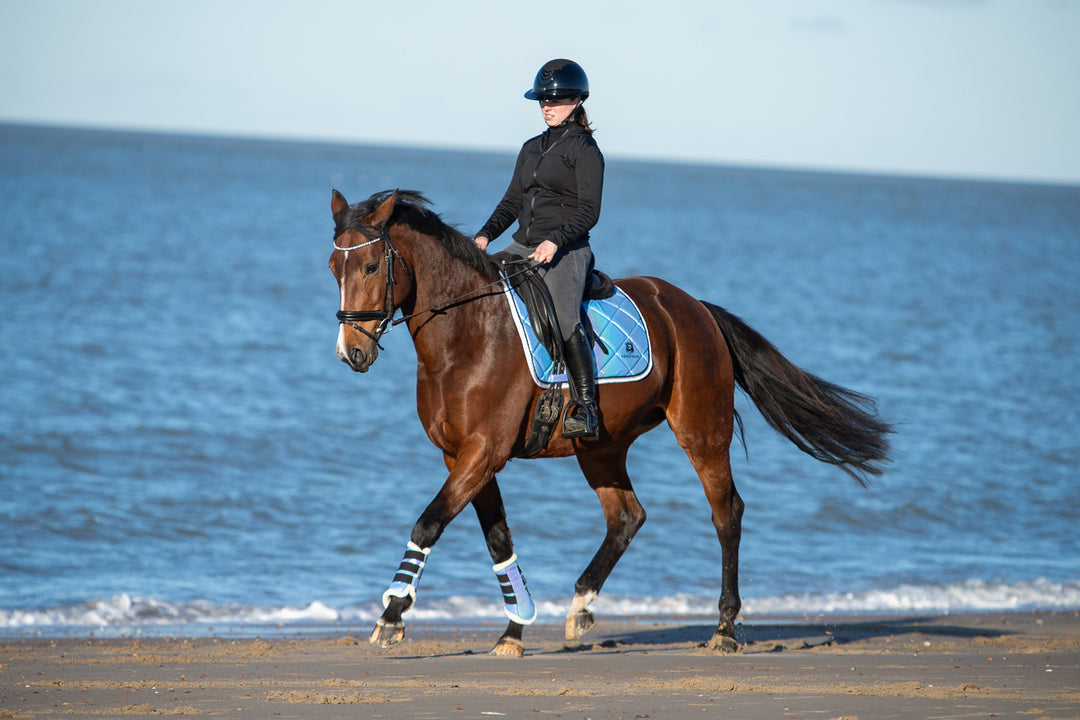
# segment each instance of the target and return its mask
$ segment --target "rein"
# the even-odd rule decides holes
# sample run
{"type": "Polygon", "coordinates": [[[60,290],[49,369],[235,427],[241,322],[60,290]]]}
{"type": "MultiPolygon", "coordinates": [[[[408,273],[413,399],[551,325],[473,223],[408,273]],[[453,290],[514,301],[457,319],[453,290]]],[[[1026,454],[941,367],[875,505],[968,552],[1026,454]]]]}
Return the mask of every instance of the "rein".
{"type": "Polygon", "coordinates": [[[379,237],[367,241],[350,247],[343,247],[334,242],[334,249],[347,252],[369,246],[381,241],[385,242],[386,284],[384,292],[383,309],[379,311],[362,311],[338,310],[336,316],[340,324],[348,325],[373,340],[380,350],[384,349],[378,344],[382,335],[387,333],[395,326],[425,313],[440,314],[451,308],[485,296],[478,293],[531,270],[533,265],[526,259],[503,261],[503,266],[522,265],[522,267],[511,272],[504,272],[503,279],[490,282],[460,295],[411,314],[394,319],[394,315],[397,309],[393,300],[393,292],[396,282],[393,271],[395,258],[401,262],[402,267],[411,280],[415,277],[406,264],[402,255],[392,244],[387,229],[384,227],[379,237]],[[380,320],[380,324],[371,332],[355,323],[380,320]]]}

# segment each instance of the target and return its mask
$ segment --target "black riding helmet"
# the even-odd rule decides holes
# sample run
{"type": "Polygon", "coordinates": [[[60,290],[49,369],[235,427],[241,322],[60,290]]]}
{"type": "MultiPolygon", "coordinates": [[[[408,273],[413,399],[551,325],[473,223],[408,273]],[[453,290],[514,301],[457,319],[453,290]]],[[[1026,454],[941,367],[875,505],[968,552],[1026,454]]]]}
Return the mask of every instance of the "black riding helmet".
{"type": "Polygon", "coordinates": [[[534,81],[533,88],[524,94],[525,98],[531,100],[555,100],[579,97],[584,101],[589,95],[589,88],[587,76],[581,66],[571,60],[563,59],[554,59],[544,64],[538,72],[534,81]]]}

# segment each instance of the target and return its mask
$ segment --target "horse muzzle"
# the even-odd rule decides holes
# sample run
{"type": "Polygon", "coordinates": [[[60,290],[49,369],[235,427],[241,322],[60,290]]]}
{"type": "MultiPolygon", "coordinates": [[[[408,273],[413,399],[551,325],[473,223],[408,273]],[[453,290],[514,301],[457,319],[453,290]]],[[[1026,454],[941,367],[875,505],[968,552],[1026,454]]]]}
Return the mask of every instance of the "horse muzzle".
{"type": "Polygon", "coordinates": [[[345,338],[344,326],[341,327],[336,347],[336,353],[339,359],[351,368],[354,372],[366,373],[377,359],[379,350],[378,343],[374,341],[368,350],[356,345],[348,343],[345,338]]]}

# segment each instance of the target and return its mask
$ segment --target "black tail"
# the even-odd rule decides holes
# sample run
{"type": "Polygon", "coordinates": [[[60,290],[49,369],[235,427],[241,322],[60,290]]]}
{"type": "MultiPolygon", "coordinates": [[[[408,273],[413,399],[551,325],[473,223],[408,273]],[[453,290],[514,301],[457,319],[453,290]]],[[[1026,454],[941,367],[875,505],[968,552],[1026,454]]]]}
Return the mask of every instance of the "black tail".
{"type": "Polygon", "coordinates": [[[769,424],[803,451],[820,461],[838,466],[862,485],[866,485],[868,475],[879,476],[883,471],[881,464],[888,462],[890,426],[879,418],[873,398],[833,384],[800,369],[783,356],[776,347],[738,317],[718,306],[704,302],[718,324],[731,352],[736,382],[749,396],[769,424]]]}

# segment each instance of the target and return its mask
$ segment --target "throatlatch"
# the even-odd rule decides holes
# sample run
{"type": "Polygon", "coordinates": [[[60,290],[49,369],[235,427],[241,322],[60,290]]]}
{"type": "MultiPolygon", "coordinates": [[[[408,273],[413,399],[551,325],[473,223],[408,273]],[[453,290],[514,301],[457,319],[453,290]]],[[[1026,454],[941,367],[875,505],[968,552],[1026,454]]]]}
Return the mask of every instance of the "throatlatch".
{"type": "Polygon", "coordinates": [[[537,619],[537,613],[515,553],[507,561],[494,565],[493,568],[501,587],[505,604],[504,609],[507,616],[510,620],[521,625],[530,625],[537,619]]]}
{"type": "Polygon", "coordinates": [[[392,597],[409,598],[415,603],[416,599],[416,590],[431,548],[421,548],[410,540],[398,570],[390,586],[383,594],[382,598],[384,607],[388,606],[392,597]]]}

